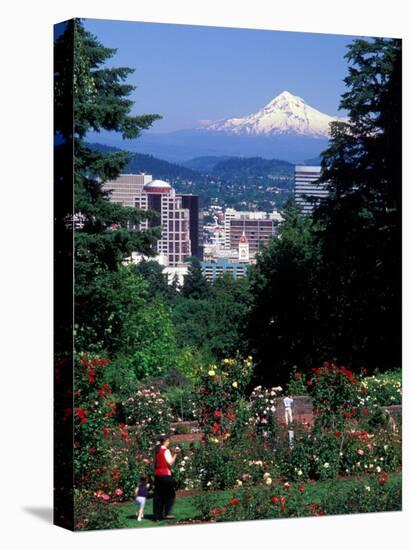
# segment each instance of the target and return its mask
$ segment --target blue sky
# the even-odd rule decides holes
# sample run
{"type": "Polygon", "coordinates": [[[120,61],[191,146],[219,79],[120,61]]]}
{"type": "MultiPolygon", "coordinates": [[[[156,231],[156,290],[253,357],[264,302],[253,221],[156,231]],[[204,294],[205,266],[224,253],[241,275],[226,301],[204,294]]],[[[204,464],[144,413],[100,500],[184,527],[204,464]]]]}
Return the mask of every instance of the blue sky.
{"type": "Polygon", "coordinates": [[[127,66],[137,69],[128,81],[137,86],[131,98],[136,102],[133,113],[157,113],[163,115],[163,120],[156,122],[151,129],[155,132],[165,132],[195,127],[201,119],[213,120],[248,114],[256,111],[285,89],[303,98],[308,104],[328,114],[342,116],[344,112],[338,110],[340,96],[344,89],[343,79],[348,71],[345,57],[346,47],[354,37],[350,36],[193,26],[87,19],[84,24],[105,46],[119,49],[109,64],[116,66],[127,66]]]}

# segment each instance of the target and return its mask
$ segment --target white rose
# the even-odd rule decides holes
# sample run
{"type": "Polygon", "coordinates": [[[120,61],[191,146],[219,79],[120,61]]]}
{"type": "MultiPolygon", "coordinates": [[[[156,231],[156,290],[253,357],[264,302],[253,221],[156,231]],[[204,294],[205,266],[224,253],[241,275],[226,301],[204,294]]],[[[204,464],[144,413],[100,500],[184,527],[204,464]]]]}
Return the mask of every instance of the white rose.
{"type": "Polygon", "coordinates": [[[330,464],[327,462],[325,462],[323,466],[325,468],[329,468],[330,464]]]}

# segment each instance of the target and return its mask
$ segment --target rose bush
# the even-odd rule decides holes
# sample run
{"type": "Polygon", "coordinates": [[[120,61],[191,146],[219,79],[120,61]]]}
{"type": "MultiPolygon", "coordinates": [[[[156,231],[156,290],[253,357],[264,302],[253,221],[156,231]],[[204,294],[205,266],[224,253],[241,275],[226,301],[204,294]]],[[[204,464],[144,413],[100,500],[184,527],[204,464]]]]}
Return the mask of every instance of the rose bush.
{"type": "Polygon", "coordinates": [[[283,388],[279,387],[265,388],[261,386],[256,386],[253,390],[250,396],[250,409],[251,417],[249,422],[252,423],[257,434],[265,438],[273,435],[275,431],[275,419],[274,414],[276,410],[275,403],[275,398],[283,388]]]}
{"type": "Polygon", "coordinates": [[[388,373],[365,377],[361,382],[361,386],[366,389],[367,396],[360,395],[360,402],[361,406],[368,405],[366,406],[378,405],[383,406],[401,404],[402,400],[402,374],[400,370],[396,370],[388,373]]]}
{"type": "Polygon", "coordinates": [[[137,440],[140,451],[150,453],[153,449],[158,439],[161,434],[170,432],[170,424],[173,420],[173,418],[167,397],[161,394],[153,385],[148,388],[141,387],[136,391],[134,395],[125,400],[123,403],[127,425],[130,426],[133,433],[133,437],[137,440]]]}
{"type": "Polygon", "coordinates": [[[309,392],[313,399],[315,422],[318,426],[325,428],[337,429],[344,424],[346,420],[356,417],[358,413],[356,408],[358,404],[359,379],[353,371],[343,366],[338,366],[332,363],[324,362],[322,367],[312,369],[313,374],[307,382],[309,392]]]}
{"type": "Polygon", "coordinates": [[[250,380],[253,366],[252,357],[246,359],[236,358],[227,358],[222,360],[219,365],[214,364],[200,371],[197,389],[194,392],[200,426],[208,438],[224,440],[230,437],[231,428],[237,417],[236,406],[250,380]]]}

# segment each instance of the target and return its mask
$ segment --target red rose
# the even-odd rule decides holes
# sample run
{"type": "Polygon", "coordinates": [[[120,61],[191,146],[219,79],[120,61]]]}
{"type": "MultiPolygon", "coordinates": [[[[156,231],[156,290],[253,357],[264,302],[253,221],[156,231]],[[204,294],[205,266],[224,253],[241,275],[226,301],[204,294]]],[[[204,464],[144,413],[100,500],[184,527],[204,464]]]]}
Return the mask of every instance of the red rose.
{"type": "Polygon", "coordinates": [[[388,474],[387,473],[383,473],[381,477],[379,478],[379,482],[382,486],[383,485],[387,482],[388,476],[388,474]]]}
{"type": "Polygon", "coordinates": [[[229,502],[229,504],[234,505],[232,506],[239,505],[240,503],[240,501],[238,499],[234,498],[232,498],[229,502]]]}
{"type": "Polygon", "coordinates": [[[77,414],[79,418],[81,423],[83,424],[87,423],[86,415],[86,411],[82,408],[76,408],[76,414],[77,414]]]}
{"type": "Polygon", "coordinates": [[[297,489],[302,492],[304,492],[304,486],[303,484],[299,484],[298,486],[297,484],[297,489]]]}
{"type": "Polygon", "coordinates": [[[292,487],[291,486],[289,482],[285,482],[284,484],[284,488],[288,490],[292,487]]]}
{"type": "Polygon", "coordinates": [[[337,437],[340,437],[342,435],[340,431],[336,431],[334,435],[337,437]]]}
{"type": "Polygon", "coordinates": [[[279,501],[278,497],[274,496],[273,496],[271,500],[271,502],[275,505],[277,505],[279,501]]]}

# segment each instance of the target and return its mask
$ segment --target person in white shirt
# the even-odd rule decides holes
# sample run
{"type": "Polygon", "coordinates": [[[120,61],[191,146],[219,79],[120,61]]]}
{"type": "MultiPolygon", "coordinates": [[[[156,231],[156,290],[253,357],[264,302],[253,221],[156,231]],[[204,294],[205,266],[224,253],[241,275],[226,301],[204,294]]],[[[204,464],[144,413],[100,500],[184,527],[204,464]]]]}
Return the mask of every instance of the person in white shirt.
{"type": "Polygon", "coordinates": [[[292,409],[293,400],[290,396],[286,396],[283,400],[284,405],[285,409],[285,420],[287,426],[288,424],[293,422],[293,418],[292,409]]]}

